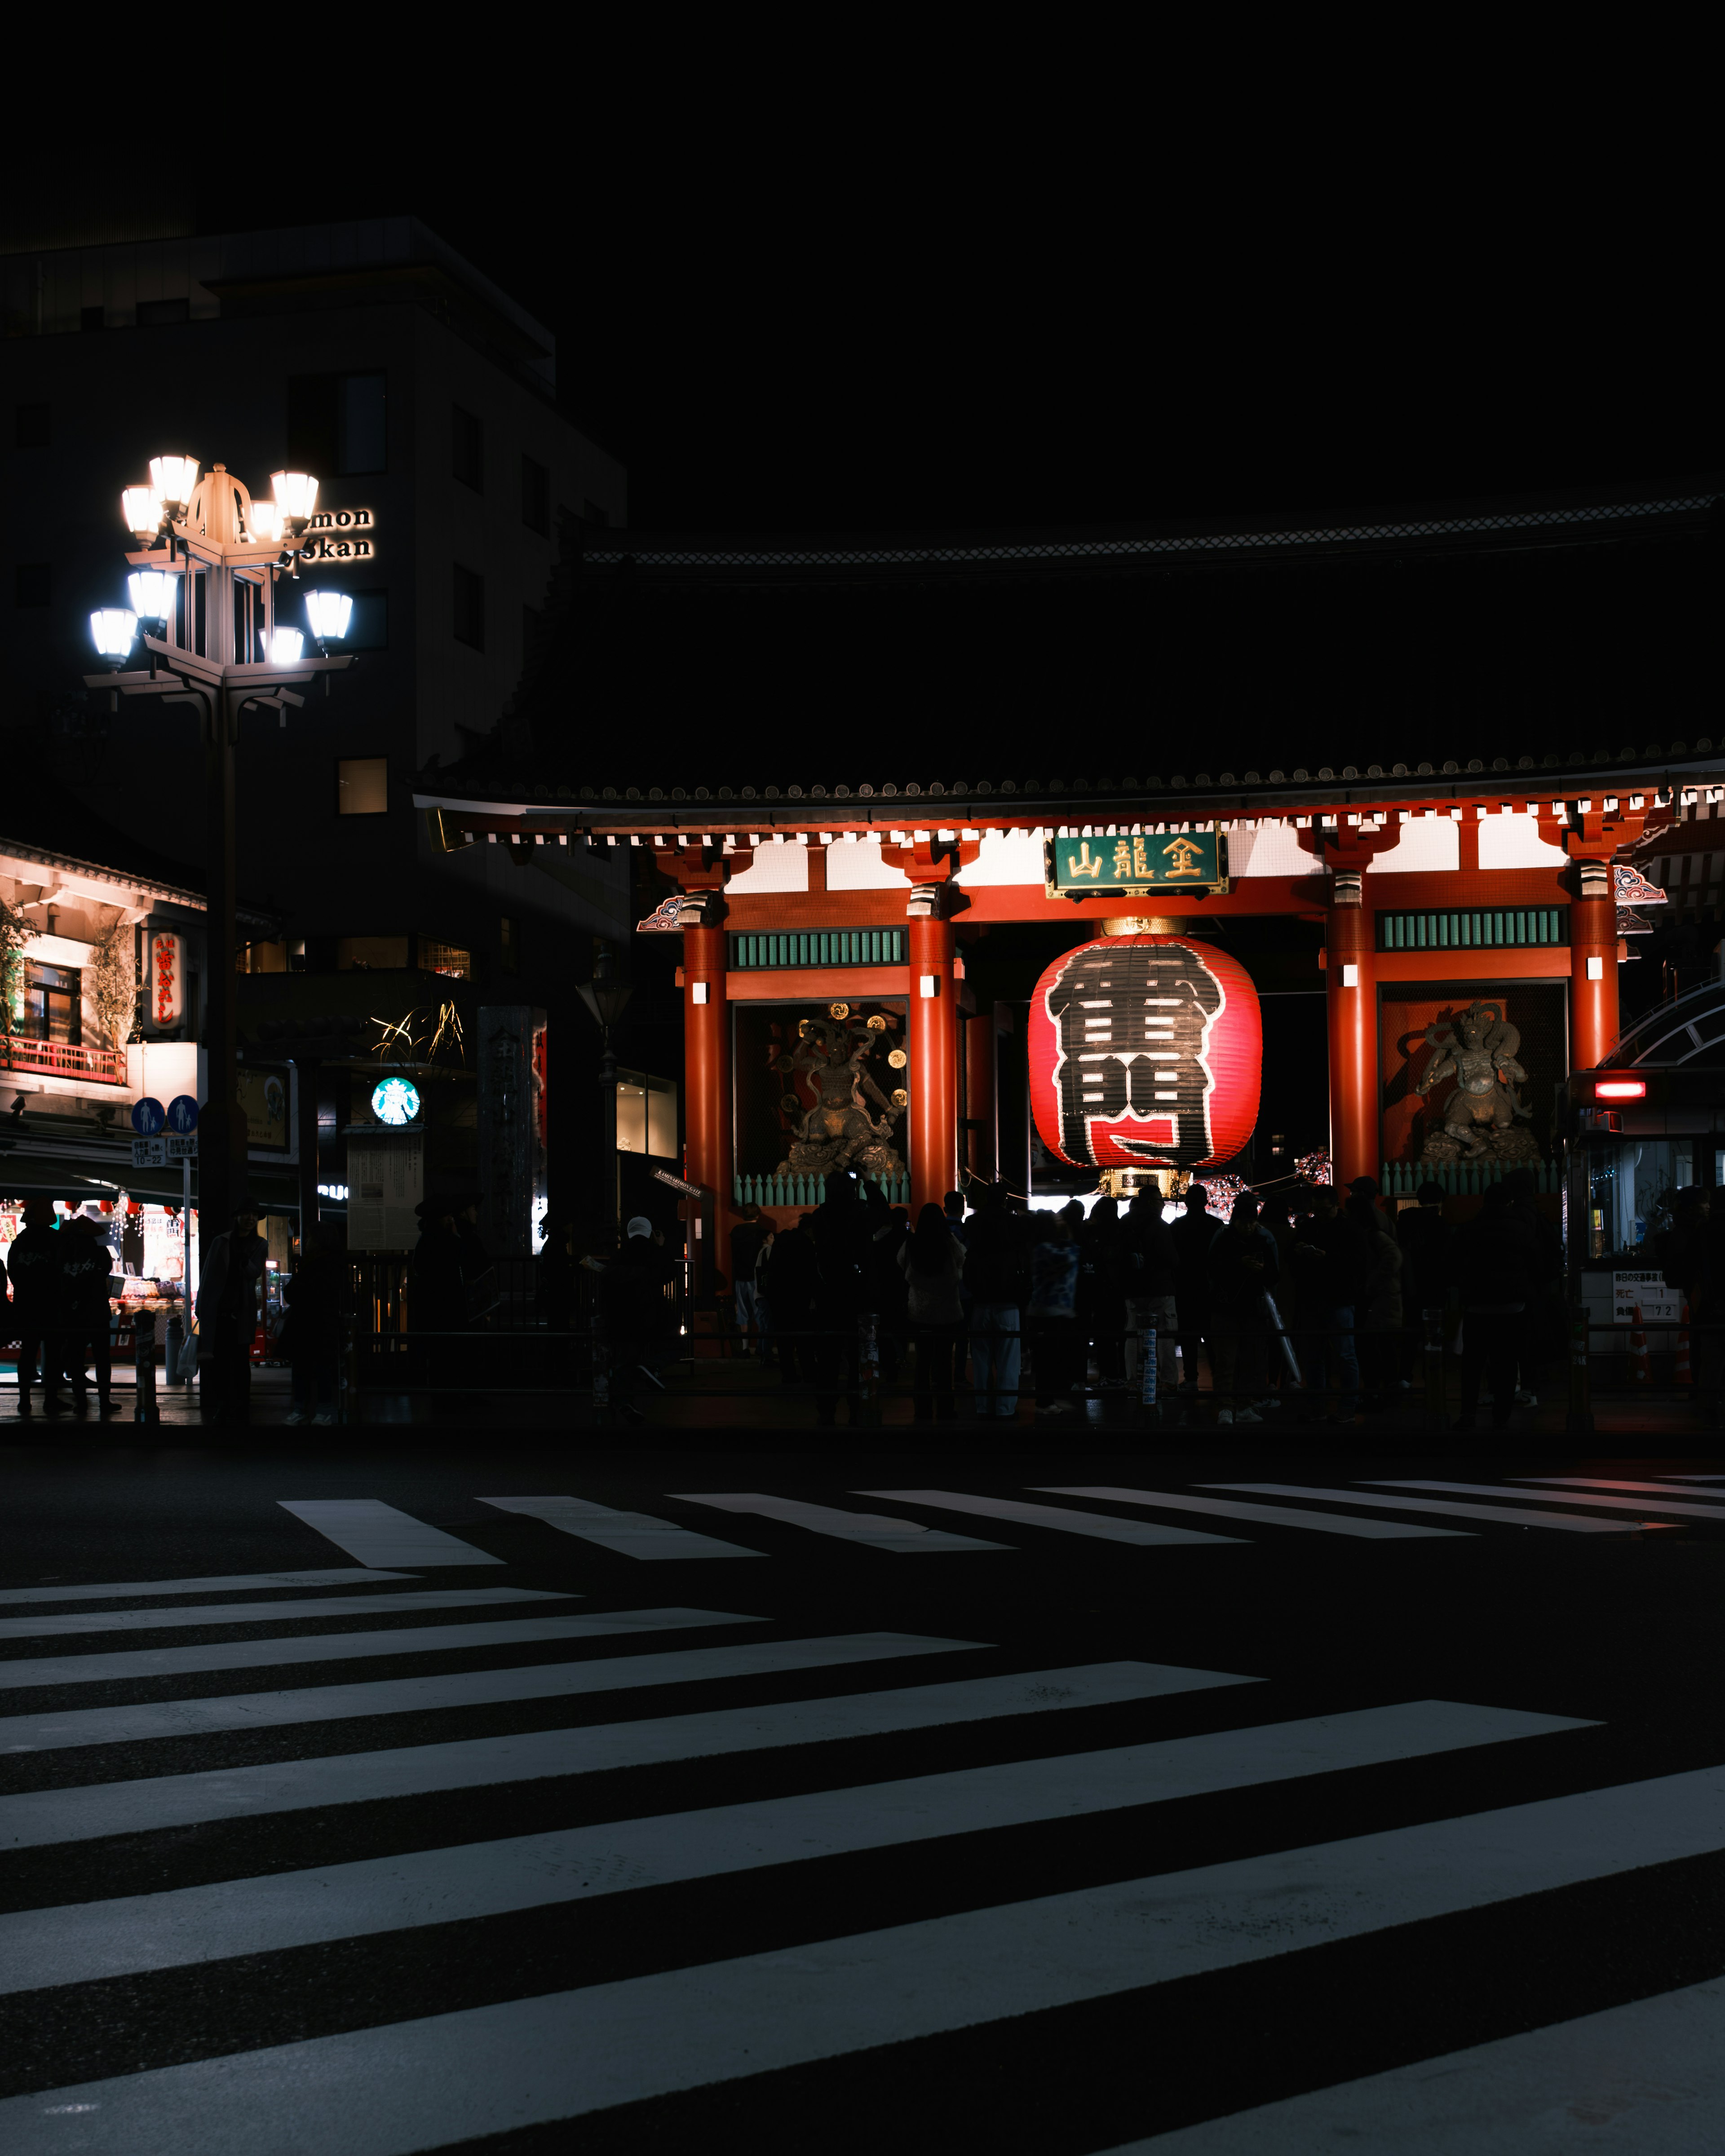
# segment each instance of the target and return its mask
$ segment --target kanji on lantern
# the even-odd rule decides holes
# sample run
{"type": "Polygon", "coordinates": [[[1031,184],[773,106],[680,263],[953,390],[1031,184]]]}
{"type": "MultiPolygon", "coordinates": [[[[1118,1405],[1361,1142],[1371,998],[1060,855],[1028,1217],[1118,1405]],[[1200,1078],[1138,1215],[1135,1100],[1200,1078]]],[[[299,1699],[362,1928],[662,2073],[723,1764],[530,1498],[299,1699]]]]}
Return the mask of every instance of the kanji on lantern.
{"type": "Polygon", "coordinates": [[[1032,1108],[1039,1133],[1051,1152],[1076,1166],[1200,1168],[1235,1158],[1250,1135],[1258,1111],[1262,1045],[1260,1013],[1251,980],[1236,960],[1213,947],[1183,937],[1144,934],[1097,940],[1065,955],[1044,971],[1030,1002],[1029,1055],[1032,1108]]]}

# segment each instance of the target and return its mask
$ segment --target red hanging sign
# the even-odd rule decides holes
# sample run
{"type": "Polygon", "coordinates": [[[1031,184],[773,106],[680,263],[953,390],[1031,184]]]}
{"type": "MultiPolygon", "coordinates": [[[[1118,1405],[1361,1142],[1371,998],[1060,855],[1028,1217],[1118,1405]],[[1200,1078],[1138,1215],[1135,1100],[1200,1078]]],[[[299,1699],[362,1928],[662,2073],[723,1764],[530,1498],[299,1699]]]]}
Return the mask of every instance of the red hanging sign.
{"type": "Polygon", "coordinates": [[[1179,936],[1147,934],[1092,942],[1067,954],[1045,970],[1031,998],[1028,1046],[1032,1108],[1038,1132],[1050,1152],[1075,1166],[1160,1166],[1195,1169],[1232,1158],[1250,1138],[1258,1111],[1262,1046],[1260,1012],[1251,980],[1237,961],[1213,947],[1179,936]]]}
{"type": "Polygon", "coordinates": [[[184,1010],[183,940],[179,935],[167,932],[153,934],[151,939],[151,1009],[152,1024],[158,1028],[168,1028],[181,1022],[184,1010]]]}

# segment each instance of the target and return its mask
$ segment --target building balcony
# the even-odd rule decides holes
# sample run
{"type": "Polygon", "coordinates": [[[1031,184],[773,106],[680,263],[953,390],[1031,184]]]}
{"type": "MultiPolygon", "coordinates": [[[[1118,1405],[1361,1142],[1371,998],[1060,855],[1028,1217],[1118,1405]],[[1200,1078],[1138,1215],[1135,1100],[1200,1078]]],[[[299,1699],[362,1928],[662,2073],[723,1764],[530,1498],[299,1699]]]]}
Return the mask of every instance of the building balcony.
{"type": "Polygon", "coordinates": [[[15,1034],[0,1037],[0,1069],[98,1083],[124,1089],[128,1086],[126,1051],[24,1038],[15,1034]]]}

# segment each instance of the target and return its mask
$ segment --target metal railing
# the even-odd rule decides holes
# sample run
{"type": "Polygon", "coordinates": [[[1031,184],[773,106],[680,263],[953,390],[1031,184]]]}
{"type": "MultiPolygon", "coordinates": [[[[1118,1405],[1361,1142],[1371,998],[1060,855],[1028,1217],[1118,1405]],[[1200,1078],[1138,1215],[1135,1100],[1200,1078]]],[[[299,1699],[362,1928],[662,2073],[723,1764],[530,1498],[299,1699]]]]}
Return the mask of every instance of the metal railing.
{"type": "Polygon", "coordinates": [[[29,1039],[14,1034],[0,1037],[0,1068],[91,1079],[100,1083],[124,1086],[127,1082],[125,1051],[55,1041],[29,1039]]]}

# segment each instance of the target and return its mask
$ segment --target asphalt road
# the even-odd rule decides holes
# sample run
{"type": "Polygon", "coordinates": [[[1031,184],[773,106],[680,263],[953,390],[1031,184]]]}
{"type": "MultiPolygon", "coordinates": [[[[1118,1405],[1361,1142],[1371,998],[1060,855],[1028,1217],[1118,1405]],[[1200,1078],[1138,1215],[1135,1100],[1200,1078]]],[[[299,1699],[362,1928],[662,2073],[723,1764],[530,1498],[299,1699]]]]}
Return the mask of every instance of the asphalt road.
{"type": "Polygon", "coordinates": [[[421,1446],[290,1445],[270,1434],[227,1450],[44,1443],[0,1454],[0,2148],[136,2156],[393,2156],[408,2151],[1014,2148],[1213,2156],[1325,2150],[1700,2152],[1725,2143],[1725,1459],[1080,1449],[1070,1438],[1015,1451],[579,1448],[499,1437],[421,1446]]]}

